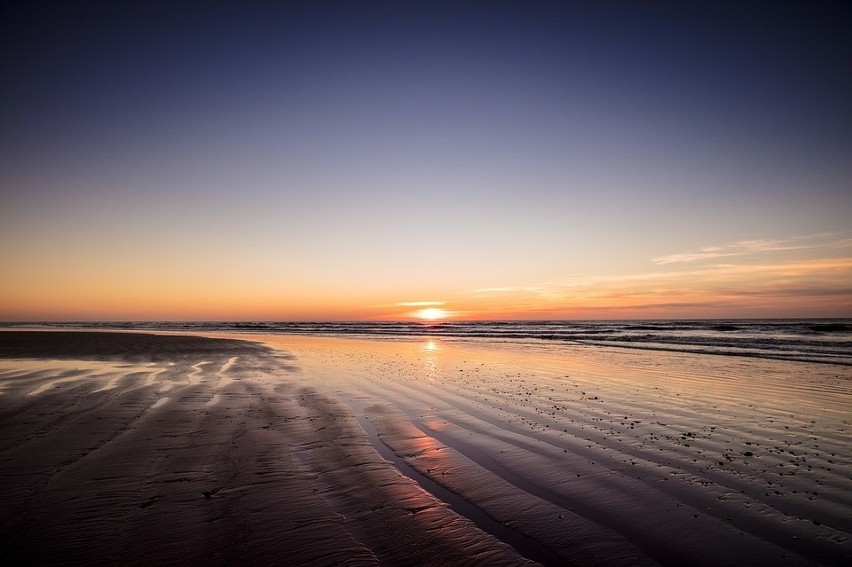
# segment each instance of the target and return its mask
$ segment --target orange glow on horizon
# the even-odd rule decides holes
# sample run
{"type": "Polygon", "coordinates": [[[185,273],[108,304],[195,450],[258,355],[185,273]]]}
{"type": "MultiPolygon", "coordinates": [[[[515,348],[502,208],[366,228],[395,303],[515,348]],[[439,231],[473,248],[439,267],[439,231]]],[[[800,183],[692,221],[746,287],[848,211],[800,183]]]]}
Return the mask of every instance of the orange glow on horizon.
{"type": "Polygon", "coordinates": [[[404,283],[376,280],[376,286],[363,284],[340,287],[334,278],[295,277],[291,280],[247,276],[242,272],[219,272],[217,266],[178,266],[165,263],[161,270],[147,269],[143,262],[112,272],[87,264],[54,264],[19,258],[19,269],[4,271],[0,280],[0,321],[132,321],[136,320],[281,321],[420,321],[425,324],[444,321],[493,320],[814,317],[849,317],[852,312],[852,297],[847,290],[852,271],[852,257],[770,258],[758,256],[751,261],[723,264],[697,264],[685,261],[649,266],[647,270],[617,274],[577,274],[559,279],[492,286],[425,287],[407,290],[404,283]]]}

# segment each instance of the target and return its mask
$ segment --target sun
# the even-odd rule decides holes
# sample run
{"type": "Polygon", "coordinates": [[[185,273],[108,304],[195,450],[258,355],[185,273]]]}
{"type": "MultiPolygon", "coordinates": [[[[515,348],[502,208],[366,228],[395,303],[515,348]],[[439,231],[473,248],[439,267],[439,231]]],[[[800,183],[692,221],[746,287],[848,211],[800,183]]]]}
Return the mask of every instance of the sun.
{"type": "Polygon", "coordinates": [[[414,312],[413,316],[417,318],[429,321],[433,321],[442,319],[447,318],[450,314],[446,310],[438,308],[425,308],[414,312]]]}

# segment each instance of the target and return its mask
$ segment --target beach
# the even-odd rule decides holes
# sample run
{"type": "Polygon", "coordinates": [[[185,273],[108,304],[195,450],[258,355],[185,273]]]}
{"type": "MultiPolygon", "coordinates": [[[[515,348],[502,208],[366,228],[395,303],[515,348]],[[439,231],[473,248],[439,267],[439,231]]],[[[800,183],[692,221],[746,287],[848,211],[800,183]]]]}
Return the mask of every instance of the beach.
{"type": "Polygon", "coordinates": [[[20,564],[213,564],[358,565],[843,565],[852,560],[852,382],[848,365],[518,340],[473,338],[301,336],[257,333],[153,333],[0,330],[0,543],[6,556],[20,564]]]}

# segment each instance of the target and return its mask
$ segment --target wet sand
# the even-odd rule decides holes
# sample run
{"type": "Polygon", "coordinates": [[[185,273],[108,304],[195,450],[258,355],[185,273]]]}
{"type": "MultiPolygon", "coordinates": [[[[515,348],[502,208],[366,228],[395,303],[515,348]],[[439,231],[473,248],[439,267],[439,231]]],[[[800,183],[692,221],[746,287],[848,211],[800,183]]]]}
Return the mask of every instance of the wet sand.
{"type": "Polygon", "coordinates": [[[263,335],[223,335],[213,338],[128,333],[14,332],[0,332],[0,549],[16,563],[253,563],[299,565],[517,565],[538,563],[558,565],[841,565],[852,559],[852,442],[852,386],[848,368],[828,365],[516,342],[354,339],[263,335]]]}

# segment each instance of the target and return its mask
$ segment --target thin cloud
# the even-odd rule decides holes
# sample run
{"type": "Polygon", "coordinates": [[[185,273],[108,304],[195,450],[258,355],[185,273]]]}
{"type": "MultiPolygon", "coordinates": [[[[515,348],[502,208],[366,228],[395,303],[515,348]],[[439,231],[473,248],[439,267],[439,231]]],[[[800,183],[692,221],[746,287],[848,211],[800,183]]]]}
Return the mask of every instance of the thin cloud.
{"type": "Polygon", "coordinates": [[[839,249],[852,247],[852,238],[837,238],[837,235],[829,233],[817,234],[796,236],[786,239],[759,239],[747,240],[725,245],[712,245],[702,247],[697,251],[678,253],[653,258],[652,262],[662,265],[666,264],[692,262],[726,257],[743,256],[761,253],[802,250],[831,249],[839,249]]]}
{"type": "Polygon", "coordinates": [[[476,294],[489,294],[512,293],[518,293],[518,292],[535,294],[540,293],[548,293],[551,286],[505,286],[501,287],[496,287],[480,288],[469,290],[463,293],[476,294]]]}
{"type": "Polygon", "coordinates": [[[411,301],[409,302],[401,302],[392,304],[393,306],[404,307],[420,307],[437,306],[441,306],[447,304],[443,301],[411,301]]]}
{"type": "MultiPolygon", "coordinates": [[[[767,313],[782,313],[784,304],[813,306],[825,310],[829,303],[845,313],[852,302],[852,290],[848,284],[852,275],[852,257],[827,257],[816,259],[763,262],[720,263],[678,270],[664,270],[601,276],[578,274],[537,285],[492,287],[469,291],[471,312],[498,313],[507,317],[515,316],[576,317],[585,312],[607,312],[625,314],[656,309],[663,313],[678,312],[707,314],[719,309],[762,309],[767,313]]],[[[756,248],[769,246],[765,243],[748,245],[756,248]]],[[[840,247],[840,240],[833,247],[840,247]]]]}

